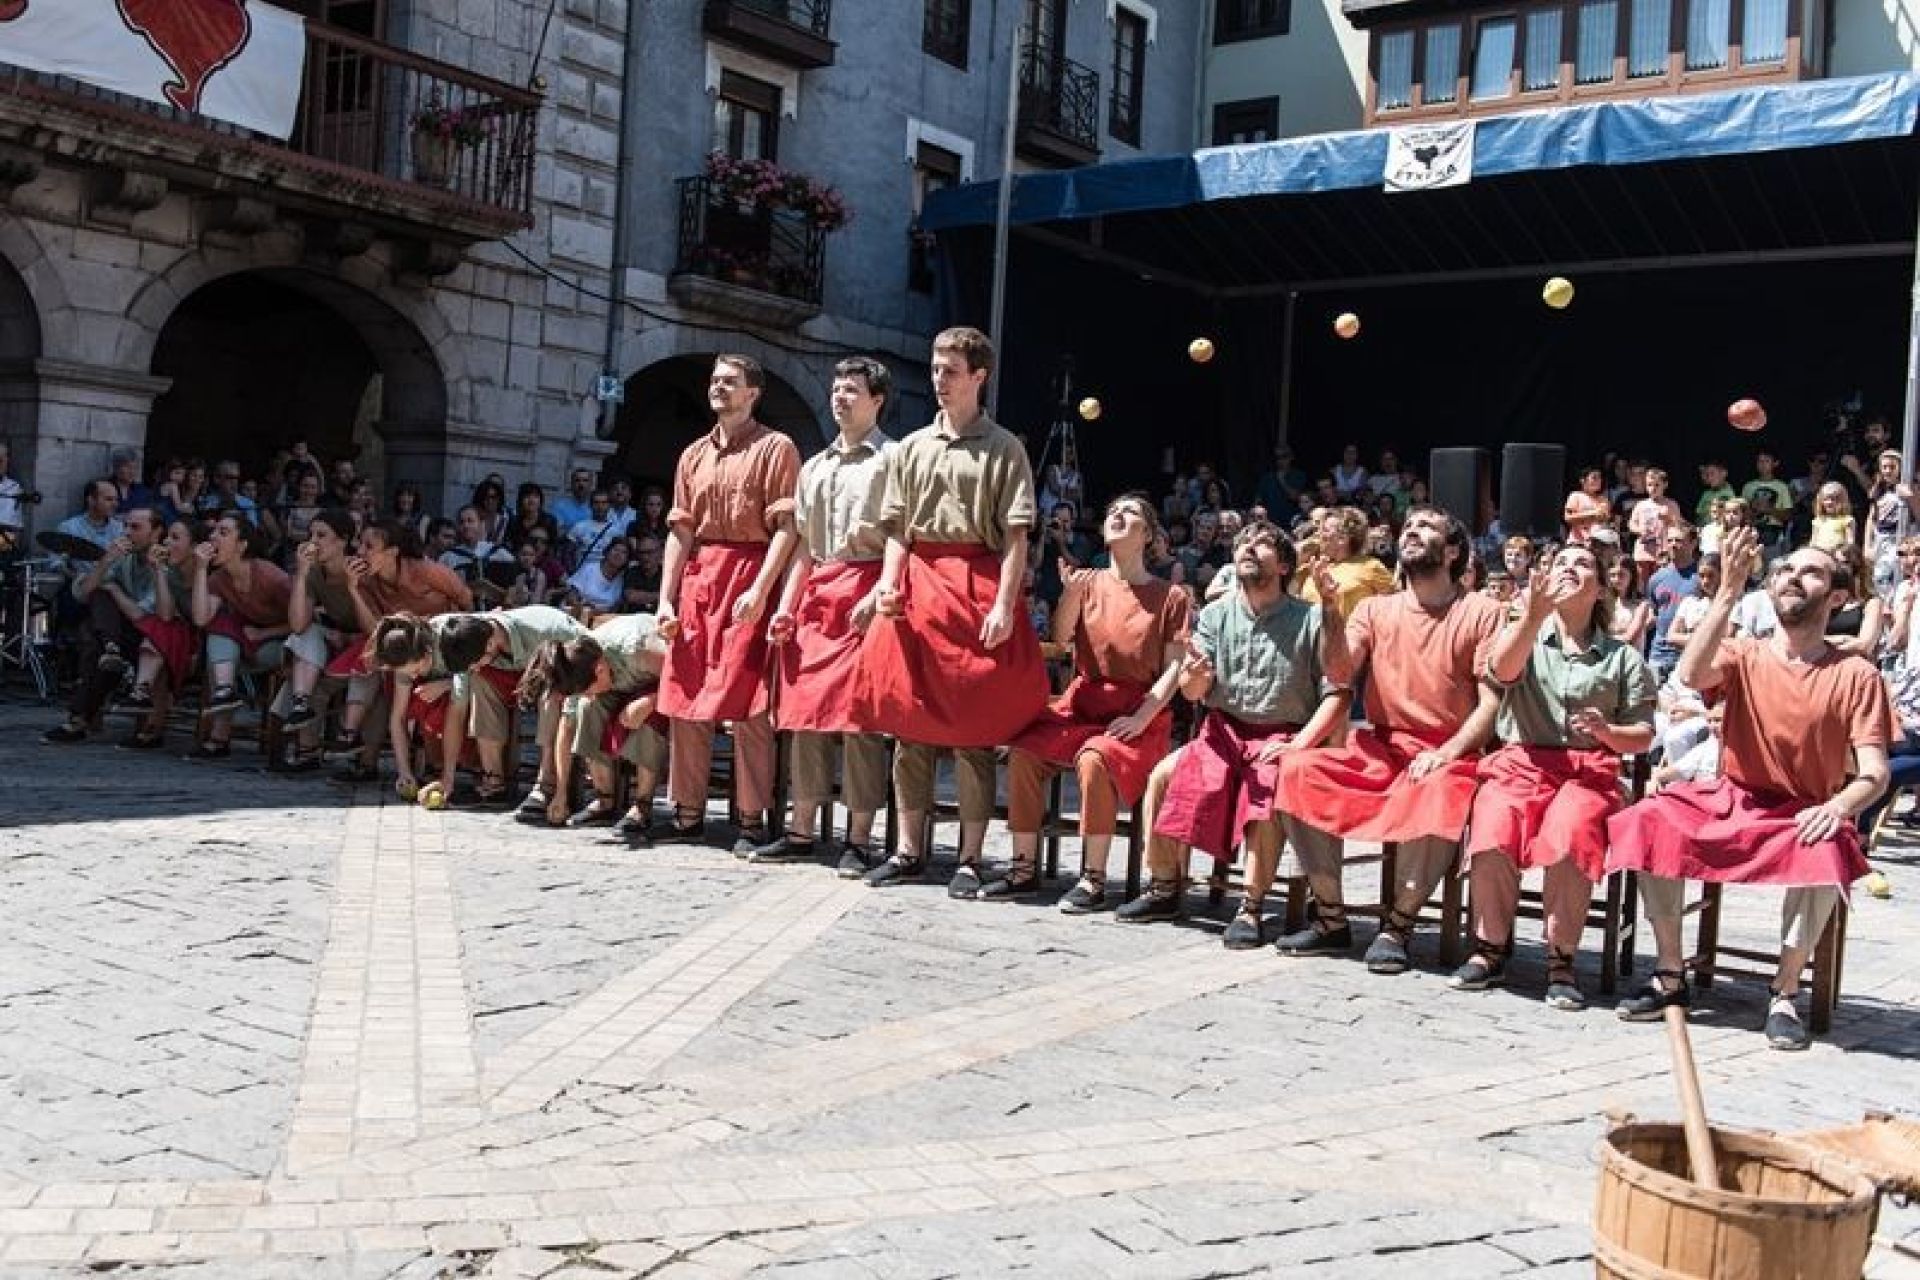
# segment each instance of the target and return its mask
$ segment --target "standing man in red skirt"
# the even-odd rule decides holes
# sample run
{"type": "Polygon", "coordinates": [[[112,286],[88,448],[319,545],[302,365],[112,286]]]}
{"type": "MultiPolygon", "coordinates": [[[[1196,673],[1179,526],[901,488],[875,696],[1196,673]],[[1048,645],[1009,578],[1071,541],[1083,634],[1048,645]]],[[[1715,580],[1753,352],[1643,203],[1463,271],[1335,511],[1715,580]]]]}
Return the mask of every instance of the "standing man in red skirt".
{"type": "MultiPolygon", "coordinates": [[[[1453,862],[1473,801],[1478,753],[1491,734],[1499,693],[1479,680],[1480,662],[1505,619],[1501,604],[1460,586],[1471,543],[1465,527],[1438,508],[1423,505],[1409,511],[1397,549],[1407,585],[1396,593],[1363,599],[1342,628],[1330,617],[1326,631],[1328,676],[1344,684],[1365,668],[1364,705],[1367,723],[1347,744],[1284,756],[1278,785],[1285,811],[1300,820],[1294,847],[1309,881],[1316,909],[1308,926],[1279,940],[1280,952],[1297,955],[1347,951],[1352,945],[1343,899],[1341,838],[1398,843],[1397,883],[1391,909],[1365,955],[1370,972],[1396,975],[1410,967],[1409,947],[1417,915],[1453,862]]],[[[1338,585],[1324,565],[1315,568],[1323,609],[1338,599],[1338,585]]]]}
{"type": "Polygon", "coordinates": [[[1604,875],[1607,818],[1622,807],[1620,755],[1646,751],[1652,743],[1656,685],[1639,651],[1609,634],[1610,607],[1605,580],[1613,558],[1591,542],[1566,544],[1548,567],[1532,573],[1523,614],[1505,625],[1482,669],[1503,692],[1494,732],[1503,745],[1483,757],[1463,855],[1472,888],[1473,953],[1448,981],[1455,990],[1480,990],[1505,982],[1523,871],[1542,867],[1548,1006],[1568,1011],[1586,1007],[1575,973],[1575,957],[1588,914],[1593,884],[1604,875]]]}
{"type": "Polygon", "coordinates": [[[887,746],[883,735],[859,732],[853,717],[853,691],[864,634],[875,613],[885,538],[880,525],[888,458],[896,445],[876,425],[893,387],[889,370],[877,360],[858,356],[838,363],[831,392],[831,410],[839,430],[837,438],[801,469],[795,518],[800,537],[770,629],[781,681],[776,727],[789,733],[793,802],[785,836],[754,851],[754,861],[805,860],[815,856],[815,823],[822,806],[832,797],[836,751],[841,755],[842,796],[851,814],[848,836],[837,865],[843,878],[863,877],[873,866],[869,851],[874,818],[887,796],[887,746]]]}
{"type": "MultiPolygon", "coordinates": [[[[1235,586],[1202,609],[1179,677],[1183,694],[1209,708],[1198,735],[1177,753],[1163,799],[1156,804],[1147,858],[1151,881],[1145,892],[1119,909],[1117,917],[1134,923],[1178,918],[1182,914],[1185,872],[1192,847],[1224,859],[1244,840],[1249,864],[1241,907],[1221,938],[1227,949],[1253,949],[1265,941],[1262,902],[1276,875],[1283,827],[1277,779],[1283,759],[1315,748],[1340,726],[1347,714],[1349,694],[1327,679],[1323,668],[1324,627],[1340,625],[1336,592],[1326,594],[1335,604],[1317,608],[1287,593],[1298,559],[1292,540],[1266,520],[1254,520],[1235,535],[1230,566],[1235,586]]],[[[1284,825],[1298,843],[1298,821],[1288,816],[1284,825]]]]}
{"type": "Polygon", "coordinates": [[[975,328],[946,329],[934,340],[931,378],[940,409],[933,423],[904,439],[890,460],[882,519],[888,538],[880,585],[880,613],[863,644],[855,701],[856,723],[899,739],[893,778],[901,830],[900,851],[865,877],[875,887],[916,879],[924,873],[928,856],[925,818],[932,807],[935,765],[942,752],[954,750],[961,826],[960,867],[949,886],[950,896],[973,899],[981,889],[980,859],[997,792],[995,748],[1011,740],[1043,708],[1049,691],[1038,637],[1027,619],[1020,594],[1036,507],[1031,465],[1019,440],[988,418],[979,401],[995,357],[992,342],[975,328]]]}
{"type": "Polygon", "coordinates": [[[1755,530],[1731,530],[1722,545],[1722,582],[1675,668],[1679,681],[1724,705],[1720,778],[1676,784],[1611,818],[1609,868],[1638,871],[1643,899],[1656,941],[1656,967],[1646,987],[1618,1006],[1623,1020],[1659,1020],[1668,1005],[1686,1006],[1691,1000],[1682,960],[1683,880],[1784,885],[1781,952],[1763,1032],[1774,1049],[1803,1050],[1812,1041],[1794,1004],[1804,963],[1827,927],[1844,886],[1868,871],[1854,819],[1887,788],[1891,711],[1885,686],[1872,662],[1834,650],[1825,637],[1828,619],[1855,587],[1845,567],[1828,552],[1806,546],[1774,562],[1765,587],[1779,619],[1778,629],[1766,638],[1725,638],[1729,621],[1759,556],[1755,530]]]}
{"type": "Polygon", "coordinates": [[[658,701],[659,711],[670,719],[669,796],[675,811],[673,837],[697,840],[704,828],[713,736],[719,721],[731,722],[735,798],[740,825],[733,851],[744,858],[767,841],[766,812],[771,801],[775,743],[769,719],[768,648],[761,621],[796,539],[793,514],[800,457],[792,440],[757,421],[752,414],[766,382],[760,363],[742,354],[721,354],[715,360],[707,394],[717,425],[684,450],[677,464],[656,619],[669,647],[658,701]]]}

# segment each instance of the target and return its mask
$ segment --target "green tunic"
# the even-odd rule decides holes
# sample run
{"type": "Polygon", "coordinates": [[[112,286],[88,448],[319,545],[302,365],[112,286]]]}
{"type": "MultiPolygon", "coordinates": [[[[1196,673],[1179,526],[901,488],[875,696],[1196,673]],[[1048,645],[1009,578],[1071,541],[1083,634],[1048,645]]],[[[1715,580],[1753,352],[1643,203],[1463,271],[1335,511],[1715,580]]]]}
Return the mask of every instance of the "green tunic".
{"type": "Polygon", "coordinates": [[[509,670],[524,670],[541,647],[548,642],[569,640],[588,634],[587,628],[565,612],[546,605],[531,605],[482,615],[505,630],[508,640],[508,652],[493,659],[493,665],[509,670]]]}
{"type": "Polygon", "coordinates": [[[1562,645],[1559,631],[1550,618],[1537,637],[1526,668],[1518,680],[1504,688],[1495,726],[1496,738],[1505,743],[1567,749],[1599,749],[1601,745],[1586,734],[1573,731],[1567,722],[1573,710],[1595,708],[1613,725],[1653,724],[1657,687],[1640,652],[1596,628],[1591,644],[1585,651],[1569,652],[1562,645]]]}
{"type": "Polygon", "coordinates": [[[1193,629],[1194,645],[1213,661],[1215,678],[1204,702],[1250,724],[1303,726],[1333,685],[1327,681],[1321,662],[1321,610],[1287,594],[1262,614],[1252,613],[1237,590],[1204,606],[1193,629]]]}

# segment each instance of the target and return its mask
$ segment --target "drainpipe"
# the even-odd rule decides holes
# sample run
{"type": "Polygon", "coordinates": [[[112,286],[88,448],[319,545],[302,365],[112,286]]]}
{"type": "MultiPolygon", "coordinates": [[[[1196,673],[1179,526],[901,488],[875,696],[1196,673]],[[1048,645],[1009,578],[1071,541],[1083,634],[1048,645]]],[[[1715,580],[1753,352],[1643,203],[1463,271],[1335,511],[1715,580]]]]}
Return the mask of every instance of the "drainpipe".
{"type": "MultiPolygon", "coordinates": [[[[618,378],[621,372],[615,367],[625,308],[624,290],[629,258],[629,185],[634,175],[636,143],[629,125],[629,106],[639,83],[642,14],[646,6],[638,0],[629,0],[627,11],[626,44],[619,112],[617,118],[618,140],[615,180],[612,245],[602,368],[603,376],[618,378]]],[[[619,403],[612,399],[602,399],[595,433],[602,440],[611,439],[616,431],[619,403]]]]}

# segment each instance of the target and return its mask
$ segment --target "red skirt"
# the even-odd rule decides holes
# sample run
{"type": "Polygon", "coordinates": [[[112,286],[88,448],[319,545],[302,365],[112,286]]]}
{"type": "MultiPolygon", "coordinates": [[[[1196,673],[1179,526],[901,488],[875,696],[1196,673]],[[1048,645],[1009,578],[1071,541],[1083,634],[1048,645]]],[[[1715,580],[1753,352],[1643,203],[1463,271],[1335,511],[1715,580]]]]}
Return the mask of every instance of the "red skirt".
{"type": "Polygon", "coordinates": [[[161,657],[171,683],[175,689],[181,688],[190,676],[198,640],[191,625],[180,619],[165,619],[149,614],[135,621],[136,629],[161,657]]]}
{"type": "Polygon", "coordinates": [[[361,633],[345,635],[342,648],[328,663],[325,670],[328,675],[343,678],[349,678],[374,674],[376,669],[368,660],[365,650],[367,637],[361,633]]]}
{"type": "Polygon", "coordinates": [[[1130,808],[1143,796],[1151,769],[1168,753],[1171,737],[1172,711],[1164,709],[1134,741],[1121,741],[1105,732],[1114,719],[1132,713],[1146,698],[1150,687],[1141,684],[1100,681],[1077,675],[1067,689],[1051,701],[1009,745],[1062,768],[1072,767],[1082,751],[1094,751],[1101,757],[1118,794],[1121,808],[1130,808]]]}
{"type": "Polygon", "coordinates": [[[1571,857],[1589,882],[1604,877],[1607,819],[1623,806],[1618,757],[1605,750],[1570,750],[1514,744],[1503,747],[1479,761],[1480,788],[1473,802],[1464,852],[1467,861],[1480,852],[1498,849],[1509,853],[1519,868],[1546,867],[1571,857]]]}
{"type": "Polygon", "coordinates": [[[682,577],[678,602],[679,631],[669,646],[659,692],[659,711],[669,718],[703,722],[744,719],[765,711],[769,701],[768,676],[769,660],[764,620],[752,626],[736,625],[731,615],[736,602],[752,585],[768,552],[768,543],[712,542],[697,545],[682,577]]]}
{"type": "Polygon", "coordinates": [[[221,608],[203,630],[205,636],[219,635],[229,639],[239,646],[247,659],[252,659],[260,646],[260,642],[247,636],[247,624],[226,609],[221,608]]]}
{"type": "Polygon", "coordinates": [[[1870,870],[1862,854],[1858,830],[1849,822],[1833,836],[1814,845],[1801,844],[1794,821],[1808,801],[1750,791],[1727,778],[1676,784],[1615,814],[1607,824],[1611,847],[1606,869],[1625,869],[1675,879],[1804,887],[1847,885],[1870,870]]]}
{"type": "MultiPolygon", "coordinates": [[[[407,716],[430,745],[437,745],[444,736],[448,706],[452,700],[450,693],[432,701],[423,698],[417,684],[410,690],[407,716]]],[[[470,676],[484,680],[495,689],[509,707],[514,706],[522,673],[486,664],[477,664],[468,671],[470,676]]]]}
{"type": "Polygon", "coordinates": [[[1392,733],[1384,737],[1369,728],[1355,733],[1347,746],[1318,748],[1284,756],[1278,786],[1288,813],[1321,830],[1347,838],[1386,843],[1427,837],[1458,841],[1466,825],[1477,784],[1475,760],[1459,760],[1416,781],[1405,772],[1415,755],[1430,747],[1410,734],[1392,733]]]}
{"type": "Polygon", "coordinates": [[[1156,815],[1153,832],[1218,857],[1229,857],[1249,825],[1279,816],[1276,782],[1280,763],[1260,763],[1254,757],[1268,741],[1291,739],[1299,726],[1246,724],[1216,709],[1208,713],[1197,737],[1181,749],[1164,799],[1156,815]]]}
{"type": "Polygon", "coordinates": [[[980,545],[918,542],[904,569],[902,616],[876,619],[863,641],[854,702],[854,721],[863,731],[889,733],[905,742],[938,747],[973,749],[997,747],[1013,740],[1046,705],[1049,688],[1038,639],[1023,610],[1016,613],[1009,638],[993,651],[982,647],[978,632],[997,595],[1001,556],[980,545]]]}
{"type": "Polygon", "coordinates": [[[835,561],[814,563],[797,607],[794,634],[775,651],[781,686],[775,717],[778,729],[831,733],[854,730],[853,711],[854,687],[864,636],[849,620],[853,608],[872,591],[881,573],[880,561],[835,561]]]}

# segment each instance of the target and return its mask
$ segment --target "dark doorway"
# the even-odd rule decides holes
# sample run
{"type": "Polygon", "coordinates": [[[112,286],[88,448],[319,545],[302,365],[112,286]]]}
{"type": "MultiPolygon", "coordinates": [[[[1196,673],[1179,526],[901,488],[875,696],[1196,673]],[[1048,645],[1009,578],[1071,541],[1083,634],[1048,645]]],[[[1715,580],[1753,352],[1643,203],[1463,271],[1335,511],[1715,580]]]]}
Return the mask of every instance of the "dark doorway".
{"type": "MultiPolygon", "coordinates": [[[[615,429],[621,446],[611,465],[612,474],[629,476],[636,485],[670,488],[678,457],[688,444],[710,429],[714,420],[705,399],[714,356],[704,354],[675,357],[650,365],[629,379],[615,429]]],[[[770,373],[755,414],[764,423],[791,436],[804,457],[822,444],[819,425],[805,398],[789,384],[770,373]]]]}

